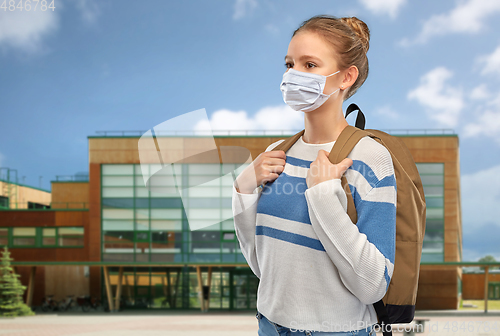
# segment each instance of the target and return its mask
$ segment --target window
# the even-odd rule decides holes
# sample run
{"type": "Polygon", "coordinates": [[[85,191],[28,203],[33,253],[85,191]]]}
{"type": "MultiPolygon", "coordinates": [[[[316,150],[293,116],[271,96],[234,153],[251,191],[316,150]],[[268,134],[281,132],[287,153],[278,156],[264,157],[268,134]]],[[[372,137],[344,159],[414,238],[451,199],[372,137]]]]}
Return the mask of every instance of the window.
{"type": "Polygon", "coordinates": [[[42,228],[42,245],[45,246],[53,246],[57,245],[56,242],[56,228],[42,228]]]}
{"type": "Polygon", "coordinates": [[[7,228],[0,228],[0,247],[4,246],[8,246],[8,235],[9,229],[7,228]]]}
{"type": "Polygon", "coordinates": [[[422,181],[426,203],[426,229],[423,244],[421,262],[433,262],[444,261],[444,163],[416,163],[422,181]]]}
{"type": "Polygon", "coordinates": [[[463,260],[462,251],[462,245],[460,240],[460,236],[457,234],[457,245],[459,248],[459,253],[460,257],[459,261],[462,261],[463,260]]]}
{"type": "Polygon", "coordinates": [[[28,200],[28,209],[49,209],[51,208],[50,205],[47,205],[34,202],[29,202],[28,200]]]}
{"type": "Polygon", "coordinates": [[[223,241],[235,241],[236,237],[235,233],[233,232],[224,232],[223,235],[223,241]]]}
{"type": "Polygon", "coordinates": [[[12,228],[0,228],[0,246],[17,247],[28,247],[35,248],[46,247],[50,248],[61,247],[84,247],[84,227],[14,227],[12,228]],[[9,230],[11,230],[12,236],[11,244],[9,244],[9,230]]]}
{"type": "Polygon", "coordinates": [[[83,227],[59,227],[58,230],[58,245],[62,247],[71,246],[84,246],[84,232],[83,227]]]}
{"type": "Polygon", "coordinates": [[[149,231],[135,231],[135,242],[149,242],[149,231]]]}
{"type": "Polygon", "coordinates": [[[36,228],[20,227],[15,227],[17,228],[13,228],[13,246],[31,246],[35,247],[36,243],[36,228]]]}
{"type": "Polygon", "coordinates": [[[9,197],[4,196],[0,196],[0,208],[9,208],[9,197]]]}

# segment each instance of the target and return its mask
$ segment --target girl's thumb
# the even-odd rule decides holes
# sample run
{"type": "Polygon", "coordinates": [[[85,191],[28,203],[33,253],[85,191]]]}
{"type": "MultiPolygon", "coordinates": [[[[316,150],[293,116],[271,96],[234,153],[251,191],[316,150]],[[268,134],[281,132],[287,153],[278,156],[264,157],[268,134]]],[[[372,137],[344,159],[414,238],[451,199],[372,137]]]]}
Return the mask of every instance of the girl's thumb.
{"type": "Polygon", "coordinates": [[[353,162],[350,158],[346,158],[340,162],[341,170],[343,172],[345,172],[353,163],[353,162]]]}

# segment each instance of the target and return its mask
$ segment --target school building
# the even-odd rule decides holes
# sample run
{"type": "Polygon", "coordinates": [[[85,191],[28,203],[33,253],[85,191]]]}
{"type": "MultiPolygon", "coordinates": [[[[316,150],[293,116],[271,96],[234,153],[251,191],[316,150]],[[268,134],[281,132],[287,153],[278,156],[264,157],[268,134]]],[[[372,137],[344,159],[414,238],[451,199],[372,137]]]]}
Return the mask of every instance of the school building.
{"type": "MultiPolygon", "coordinates": [[[[226,310],[255,309],[258,279],[251,271],[242,255],[234,229],[231,204],[233,178],[246,166],[240,158],[251,154],[252,161],[271,143],[294,134],[289,132],[282,135],[260,135],[230,134],[209,136],[197,135],[173,135],[152,137],[140,145],[142,133],[105,133],[88,137],[89,175],[51,181],[51,191],[25,186],[12,178],[13,170],[5,167],[0,177],[0,246],[8,245],[17,272],[26,287],[25,298],[29,305],[38,306],[45,295],[54,295],[55,300],[62,300],[68,295],[88,295],[111,301],[115,308],[174,309],[221,309],[226,310]],[[155,183],[148,184],[145,177],[156,178],[155,183]],[[206,152],[212,144],[216,151],[206,152]]],[[[390,134],[400,137],[411,151],[423,181],[427,207],[427,218],[422,263],[462,261],[462,231],[460,195],[459,138],[451,131],[421,130],[392,131],[384,130],[390,134]]],[[[462,273],[459,267],[421,265],[416,309],[457,309],[460,300],[462,273]]]]}

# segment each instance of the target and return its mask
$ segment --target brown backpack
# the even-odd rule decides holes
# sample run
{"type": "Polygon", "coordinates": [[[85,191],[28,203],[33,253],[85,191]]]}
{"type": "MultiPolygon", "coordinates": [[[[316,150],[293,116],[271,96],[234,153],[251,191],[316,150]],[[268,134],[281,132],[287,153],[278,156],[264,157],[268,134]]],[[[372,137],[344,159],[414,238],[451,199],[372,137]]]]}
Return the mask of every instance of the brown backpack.
{"type": "MultiPolygon", "coordinates": [[[[356,127],[349,125],[342,131],[335,143],[329,155],[329,159],[335,165],[345,159],[360,139],[369,136],[385,146],[391,154],[394,168],[397,186],[396,235],[396,248],[394,270],[388,289],[383,299],[373,304],[377,313],[379,326],[384,330],[390,329],[383,326],[391,324],[411,322],[414,317],[423,240],[425,231],[426,219],[426,206],[423,187],[419,173],[410,151],[402,140],[379,130],[371,129],[364,130],[365,122],[364,115],[357,105],[351,104],[347,109],[345,117],[354,110],[359,110],[356,121],[356,127]]],[[[304,129],[284,141],[271,150],[287,150],[303,135],[304,129]]],[[[348,200],[347,212],[353,223],[357,224],[357,214],[351,192],[346,192],[348,200]]],[[[344,174],[341,178],[343,190],[348,191],[349,187],[344,174]]],[[[391,331],[383,333],[385,335],[393,335],[391,331]]]]}

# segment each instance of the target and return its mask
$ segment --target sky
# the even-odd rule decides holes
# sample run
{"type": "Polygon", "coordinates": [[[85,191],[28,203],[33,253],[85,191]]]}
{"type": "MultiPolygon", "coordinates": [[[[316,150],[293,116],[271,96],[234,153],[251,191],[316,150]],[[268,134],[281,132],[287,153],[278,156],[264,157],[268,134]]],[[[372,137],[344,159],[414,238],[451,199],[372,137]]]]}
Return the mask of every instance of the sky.
{"type": "MultiPolygon", "coordinates": [[[[480,0],[419,1],[399,0],[314,1],[238,0],[202,1],[54,0],[52,8],[32,7],[30,11],[5,7],[0,9],[0,166],[17,170],[20,182],[50,190],[50,182],[58,175],[70,175],[88,171],[88,136],[97,135],[97,131],[147,130],[173,117],[205,108],[212,130],[302,130],[304,125],[302,112],[293,111],[284,103],[279,87],[285,67],[284,60],[293,31],[305,20],[314,15],[355,16],[367,23],[371,34],[368,56],[370,67],[369,77],[356,94],[344,103],[344,110],[352,101],[360,106],[367,119],[366,128],[389,130],[447,130],[459,136],[463,235],[463,259],[473,261],[489,253],[500,260],[500,92],[500,1],[480,0]]],[[[346,119],[354,126],[354,114],[346,119]]]]}

